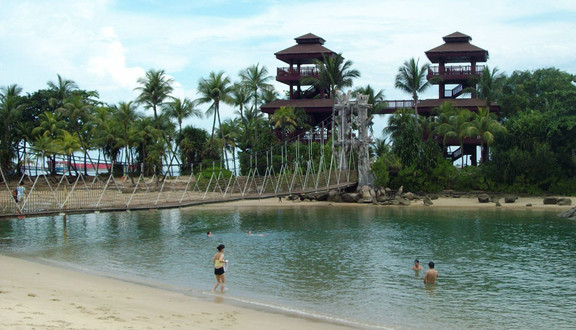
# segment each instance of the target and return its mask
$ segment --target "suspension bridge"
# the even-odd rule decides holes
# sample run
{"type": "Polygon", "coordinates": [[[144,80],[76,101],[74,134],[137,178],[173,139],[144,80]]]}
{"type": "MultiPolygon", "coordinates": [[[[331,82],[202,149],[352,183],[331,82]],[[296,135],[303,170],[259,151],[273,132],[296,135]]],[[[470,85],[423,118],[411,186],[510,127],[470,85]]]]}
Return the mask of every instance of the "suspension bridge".
{"type": "MultiPolygon", "coordinates": [[[[21,158],[19,176],[8,175],[0,167],[0,217],[7,217],[69,213],[82,213],[106,211],[119,211],[181,207],[199,204],[326,192],[370,183],[368,137],[368,96],[357,94],[356,100],[351,100],[351,93],[338,93],[334,105],[334,120],[330,119],[332,139],[332,152],[326,153],[325,148],[321,147],[318,155],[313,153],[311,133],[307,132],[292,138],[296,146],[296,155],[289,158],[286,140],[280,151],[280,163],[274,166],[273,148],[265,152],[266,167],[257,166],[257,154],[251,156],[249,168],[246,175],[238,175],[237,168],[225,169],[229,163],[228,159],[210,168],[167,164],[161,166],[141,164],[87,163],[72,155],[51,155],[47,161],[45,154],[40,152],[34,153],[31,149],[21,158]],[[308,144],[307,153],[301,154],[299,150],[302,138],[308,144]],[[119,174],[115,169],[115,164],[124,170],[119,174]],[[61,173],[55,174],[58,163],[61,167],[61,173]],[[146,170],[148,166],[154,166],[152,170],[146,170]],[[93,174],[88,176],[88,167],[93,174]],[[153,173],[148,177],[144,173],[153,173]]],[[[322,146],[328,133],[322,122],[322,146]]],[[[222,159],[228,158],[224,150],[222,159]]]]}
{"type": "MultiPolygon", "coordinates": [[[[247,175],[234,175],[235,171],[224,170],[219,167],[203,168],[194,173],[191,166],[188,174],[183,174],[180,165],[165,166],[159,175],[145,176],[144,165],[132,166],[141,168],[140,174],[133,175],[127,174],[122,175],[114,174],[114,164],[107,165],[101,174],[102,163],[91,167],[92,175],[86,175],[84,168],[71,170],[65,166],[59,170],[57,175],[50,174],[48,162],[44,161],[41,155],[26,158],[37,160],[32,164],[29,160],[20,176],[16,177],[7,175],[0,169],[2,184],[0,191],[0,217],[7,217],[45,215],[65,213],[84,213],[106,211],[120,211],[182,207],[200,204],[275,197],[326,192],[330,190],[341,190],[357,184],[357,171],[340,169],[334,156],[326,160],[323,154],[316,163],[311,158],[302,162],[285,163],[278,168],[271,165],[266,166],[264,173],[259,173],[256,167],[249,170],[247,175]]],[[[68,163],[63,155],[57,162],[60,167],[68,163]]]]}

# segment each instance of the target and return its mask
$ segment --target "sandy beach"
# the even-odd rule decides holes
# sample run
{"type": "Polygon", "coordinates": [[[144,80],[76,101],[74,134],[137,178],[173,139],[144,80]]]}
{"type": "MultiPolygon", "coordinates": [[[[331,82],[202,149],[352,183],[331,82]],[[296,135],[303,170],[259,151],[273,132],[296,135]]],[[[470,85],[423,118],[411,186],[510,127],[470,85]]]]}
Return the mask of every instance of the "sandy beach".
{"type": "Polygon", "coordinates": [[[276,198],[245,200],[235,201],[223,203],[199,205],[194,207],[206,208],[237,207],[295,207],[316,206],[323,205],[327,206],[336,205],[340,207],[367,207],[390,208],[427,208],[456,209],[494,209],[517,210],[525,210],[530,209],[548,211],[556,211],[560,212],[568,210],[576,205],[576,198],[572,197],[558,196],[558,198],[567,198],[572,201],[572,205],[545,205],[543,202],[544,197],[520,197],[513,203],[505,203],[501,197],[499,206],[492,202],[486,203],[479,203],[477,196],[471,195],[470,196],[457,198],[451,197],[442,197],[432,200],[433,205],[429,206],[425,206],[422,200],[413,200],[410,205],[395,206],[373,205],[369,203],[341,203],[313,201],[288,201],[284,198],[281,202],[276,198]]]}
{"type": "MultiPolygon", "coordinates": [[[[6,256],[0,255],[0,328],[5,329],[220,329],[329,329],[348,328],[347,326],[308,318],[238,305],[227,299],[226,294],[215,294],[204,297],[147,286],[70,270],[6,256]]],[[[450,198],[440,197],[428,208],[449,209],[482,209],[523,210],[527,209],[557,211],[567,210],[573,206],[544,205],[541,197],[521,197],[514,203],[503,203],[497,208],[494,203],[479,204],[477,198],[450,198]]],[[[199,208],[246,207],[303,207],[324,205],[328,207],[336,203],[326,202],[296,202],[272,199],[248,200],[198,206],[199,208]]],[[[424,208],[422,201],[416,201],[408,206],[379,206],[368,204],[336,204],[352,207],[397,207],[424,208]]],[[[575,199],[571,198],[574,206],[575,199]]]]}
{"type": "Polygon", "coordinates": [[[244,308],[226,303],[226,294],[219,294],[203,299],[184,294],[68,270],[10,257],[0,255],[0,329],[7,329],[340,329],[348,327],[289,315],[244,308]]]}

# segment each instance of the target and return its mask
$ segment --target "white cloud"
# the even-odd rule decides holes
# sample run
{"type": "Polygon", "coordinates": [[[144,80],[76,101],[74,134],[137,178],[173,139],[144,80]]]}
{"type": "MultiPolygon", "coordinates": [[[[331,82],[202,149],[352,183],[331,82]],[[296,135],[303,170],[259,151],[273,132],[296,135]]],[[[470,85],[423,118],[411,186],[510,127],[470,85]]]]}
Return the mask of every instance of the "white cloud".
{"type": "MultiPolygon", "coordinates": [[[[0,58],[0,86],[18,82],[29,92],[45,87],[48,80],[54,80],[57,73],[76,81],[81,88],[99,90],[103,101],[112,103],[134,99],[137,78],[149,69],[163,69],[176,80],[175,96],[196,99],[195,89],[199,79],[208,75],[210,71],[225,71],[234,81],[242,68],[258,63],[267,67],[271,75],[275,75],[276,67],[285,65],[272,54],[294,44],[294,38],[310,31],[326,39],[326,47],[344,54],[362,74],[356,85],[370,84],[377,89],[384,89],[388,98],[397,99],[409,97],[393,87],[396,70],[409,57],[420,58],[422,63],[427,62],[424,52],[443,43],[442,36],[459,31],[474,37],[472,43],[489,51],[491,56],[488,65],[498,67],[505,72],[554,66],[572,73],[576,72],[576,62],[572,59],[576,38],[574,34],[576,5],[573,1],[507,1],[487,0],[480,6],[471,6],[455,0],[436,1],[432,4],[414,0],[402,1],[345,1],[269,2],[262,12],[248,16],[198,15],[183,2],[181,11],[161,12],[142,10],[149,2],[132,1],[129,6],[135,10],[121,11],[115,1],[14,1],[0,0],[3,16],[0,22],[0,42],[3,46],[0,58]]],[[[223,117],[232,116],[233,109],[223,107],[223,117]]],[[[436,92],[433,88],[425,97],[435,97],[436,92]]],[[[287,88],[281,84],[275,83],[279,92],[287,88]]]]}

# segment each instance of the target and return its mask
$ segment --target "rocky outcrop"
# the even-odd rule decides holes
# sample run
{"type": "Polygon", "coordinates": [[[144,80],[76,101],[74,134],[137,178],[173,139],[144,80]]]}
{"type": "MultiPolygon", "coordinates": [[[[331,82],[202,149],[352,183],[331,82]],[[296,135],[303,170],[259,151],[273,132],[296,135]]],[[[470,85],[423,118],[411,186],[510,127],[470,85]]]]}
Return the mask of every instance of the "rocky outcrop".
{"type": "Polygon", "coordinates": [[[487,194],[481,194],[477,196],[479,203],[489,203],[491,200],[489,195],[487,194]]]}
{"type": "Polygon", "coordinates": [[[558,215],[561,217],[568,218],[574,220],[576,220],[576,207],[574,207],[567,211],[563,212],[558,215]]]}
{"type": "Polygon", "coordinates": [[[559,199],[557,204],[563,206],[568,206],[572,204],[572,200],[568,198],[563,198],[559,199]]]}
{"type": "Polygon", "coordinates": [[[546,205],[554,205],[558,203],[558,198],[554,197],[545,197],[543,201],[543,204],[546,205]]]}
{"type": "Polygon", "coordinates": [[[570,205],[572,204],[572,200],[569,198],[548,197],[547,197],[545,197],[543,201],[543,204],[548,205],[558,205],[565,206],[570,205]]]}
{"type": "Polygon", "coordinates": [[[515,203],[515,202],[518,198],[518,196],[514,195],[506,195],[504,198],[504,202],[507,203],[515,203]]]}

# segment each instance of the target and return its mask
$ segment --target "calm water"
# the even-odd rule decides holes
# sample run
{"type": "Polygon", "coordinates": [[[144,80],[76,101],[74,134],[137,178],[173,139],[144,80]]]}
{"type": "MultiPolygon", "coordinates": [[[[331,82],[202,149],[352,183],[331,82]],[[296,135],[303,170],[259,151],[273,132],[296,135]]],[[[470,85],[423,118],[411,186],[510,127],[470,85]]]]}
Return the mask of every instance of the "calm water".
{"type": "Polygon", "coordinates": [[[236,209],[178,209],[153,212],[69,215],[65,223],[62,216],[0,221],[0,253],[48,261],[102,274],[144,282],[198,294],[205,294],[214,283],[211,259],[219,243],[226,243],[226,258],[231,262],[227,274],[228,289],[226,297],[287,310],[293,310],[365,324],[403,328],[575,328],[576,307],[576,222],[559,218],[552,212],[526,212],[409,210],[385,208],[348,208],[332,207],[236,209]],[[423,271],[416,275],[411,269],[413,258],[419,258],[423,264],[433,259],[440,274],[437,286],[427,287],[422,284],[423,271]],[[210,239],[205,235],[208,229],[215,234],[210,239]],[[248,230],[265,236],[246,235],[248,230]]]}

